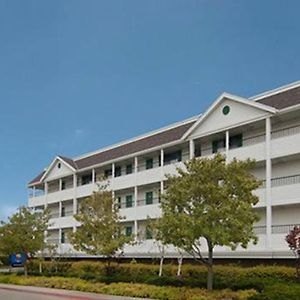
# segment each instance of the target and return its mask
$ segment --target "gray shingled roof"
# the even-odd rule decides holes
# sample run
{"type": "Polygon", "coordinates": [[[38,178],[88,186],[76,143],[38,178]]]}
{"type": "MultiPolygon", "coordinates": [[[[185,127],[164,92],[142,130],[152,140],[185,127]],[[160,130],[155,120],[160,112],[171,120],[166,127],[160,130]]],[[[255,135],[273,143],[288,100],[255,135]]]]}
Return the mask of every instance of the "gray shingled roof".
{"type": "Polygon", "coordinates": [[[259,100],[256,101],[258,102],[267,105],[271,106],[277,109],[281,109],[299,104],[300,104],[300,87],[296,87],[277,94],[275,94],[259,100]]]}
{"type": "Polygon", "coordinates": [[[67,163],[72,167],[75,169],[78,169],[77,165],[75,161],[73,159],[69,158],[59,155],[58,157],[65,161],[67,163]]]}
{"type": "MultiPolygon", "coordinates": [[[[144,150],[149,149],[169,143],[175,141],[179,140],[183,135],[195,122],[193,119],[192,121],[158,133],[140,139],[132,142],[127,143],[123,145],[85,157],[80,159],[74,160],[70,158],[59,156],[63,160],[76,169],[81,169],[85,168],[111,160],[139,152],[144,150]]],[[[44,171],[35,178],[28,184],[38,183],[43,176],[44,171]]]]}
{"type": "Polygon", "coordinates": [[[165,144],[175,141],[180,139],[183,135],[196,121],[193,121],[186,124],[181,125],[171,129],[155,134],[114,148],[77,160],[76,159],[76,163],[79,169],[85,168],[94,165],[102,163],[106,161],[112,160],[123,156],[128,155],[144,150],[149,149],[165,144]]]}

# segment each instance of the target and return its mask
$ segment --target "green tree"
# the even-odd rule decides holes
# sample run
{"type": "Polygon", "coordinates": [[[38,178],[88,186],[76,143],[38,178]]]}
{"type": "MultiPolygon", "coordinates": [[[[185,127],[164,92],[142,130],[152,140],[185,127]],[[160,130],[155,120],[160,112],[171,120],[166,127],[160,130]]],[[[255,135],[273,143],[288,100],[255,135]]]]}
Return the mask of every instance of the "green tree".
{"type": "MultiPolygon", "coordinates": [[[[47,229],[49,220],[49,214],[48,210],[40,211],[36,211],[30,208],[26,207],[20,207],[16,213],[9,217],[7,222],[1,220],[0,233],[0,253],[7,256],[14,253],[23,253],[30,254],[30,256],[34,256],[39,253],[43,252],[47,247],[45,240],[45,233],[47,229]]],[[[25,265],[25,274],[27,271],[27,265],[25,265]]]]}
{"type": "Polygon", "coordinates": [[[255,166],[255,162],[250,160],[242,161],[234,160],[227,164],[223,155],[218,154],[211,158],[194,159],[184,164],[185,168],[178,168],[178,175],[167,176],[168,180],[162,203],[162,216],[159,223],[160,236],[165,244],[172,244],[188,253],[206,265],[208,270],[207,288],[212,291],[213,283],[213,251],[216,246],[229,246],[233,251],[239,244],[245,249],[251,240],[256,244],[257,238],[253,231],[253,225],[259,218],[252,208],[260,200],[252,192],[260,186],[261,182],[254,177],[250,172],[255,166]],[[206,243],[208,255],[204,257],[201,252],[206,243]]]}
{"type": "Polygon", "coordinates": [[[119,208],[111,192],[102,188],[98,192],[94,192],[91,196],[83,200],[80,206],[79,213],[74,217],[81,225],[77,228],[76,232],[70,234],[70,240],[75,249],[93,255],[98,255],[106,257],[108,260],[108,266],[109,266],[111,258],[115,257],[118,252],[121,252],[125,244],[132,242],[133,236],[129,237],[124,234],[124,229],[121,224],[122,218],[119,213],[119,208]]]}

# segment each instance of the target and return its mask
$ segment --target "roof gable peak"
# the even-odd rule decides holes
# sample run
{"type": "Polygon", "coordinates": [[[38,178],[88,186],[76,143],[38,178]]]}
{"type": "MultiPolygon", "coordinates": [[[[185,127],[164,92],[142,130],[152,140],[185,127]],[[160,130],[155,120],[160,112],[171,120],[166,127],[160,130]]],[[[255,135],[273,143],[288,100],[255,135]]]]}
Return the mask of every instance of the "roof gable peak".
{"type": "Polygon", "coordinates": [[[49,166],[45,171],[43,175],[40,180],[41,183],[47,176],[53,168],[56,163],[59,162],[63,164],[74,173],[76,172],[76,163],[71,159],[61,156],[59,156],[59,155],[55,157],[52,162],[49,166]],[[73,161],[73,166],[72,164],[73,161]]]}
{"type": "Polygon", "coordinates": [[[206,111],[206,112],[199,117],[199,118],[191,128],[182,136],[182,140],[185,140],[199,125],[205,121],[208,117],[223,101],[228,100],[252,107],[265,112],[273,114],[277,112],[278,111],[274,108],[267,105],[244,98],[240,96],[235,95],[225,92],[223,92],[211,105],[206,111]]]}

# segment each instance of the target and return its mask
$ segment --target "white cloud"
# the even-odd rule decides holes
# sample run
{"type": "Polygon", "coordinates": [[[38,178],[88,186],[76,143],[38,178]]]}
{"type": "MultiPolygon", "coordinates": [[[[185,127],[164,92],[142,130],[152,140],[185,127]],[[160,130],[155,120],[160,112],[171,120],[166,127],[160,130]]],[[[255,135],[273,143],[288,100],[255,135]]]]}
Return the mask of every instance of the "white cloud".
{"type": "Polygon", "coordinates": [[[82,129],[78,128],[77,130],[76,128],[74,132],[75,136],[80,137],[78,136],[83,136],[85,133],[84,129],[82,129]]]}

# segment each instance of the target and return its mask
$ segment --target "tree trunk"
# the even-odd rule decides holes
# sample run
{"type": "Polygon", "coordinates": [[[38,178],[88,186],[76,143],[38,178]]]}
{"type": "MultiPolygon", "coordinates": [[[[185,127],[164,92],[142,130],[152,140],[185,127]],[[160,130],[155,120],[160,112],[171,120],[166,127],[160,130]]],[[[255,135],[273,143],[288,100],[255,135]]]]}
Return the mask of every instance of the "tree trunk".
{"type": "Polygon", "coordinates": [[[183,261],[183,256],[181,253],[180,256],[178,259],[178,266],[177,275],[178,277],[181,276],[181,269],[183,261]]]}
{"type": "Polygon", "coordinates": [[[208,241],[208,260],[207,269],[208,273],[207,278],[207,289],[210,291],[214,290],[213,289],[213,247],[211,243],[211,242],[208,241]]]}
{"type": "Polygon", "coordinates": [[[24,275],[27,276],[28,274],[27,262],[25,262],[24,267],[24,275]]]}
{"type": "Polygon", "coordinates": [[[39,273],[42,274],[42,261],[39,261],[39,273]]]}
{"type": "Polygon", "coordinates": [[[163,276],[162,275],[163,270],[163,266],[164,256],[161,256],[160,261],[159,273],[159,277],[163,276]]]}

